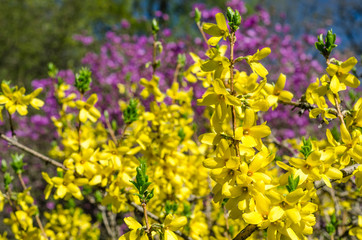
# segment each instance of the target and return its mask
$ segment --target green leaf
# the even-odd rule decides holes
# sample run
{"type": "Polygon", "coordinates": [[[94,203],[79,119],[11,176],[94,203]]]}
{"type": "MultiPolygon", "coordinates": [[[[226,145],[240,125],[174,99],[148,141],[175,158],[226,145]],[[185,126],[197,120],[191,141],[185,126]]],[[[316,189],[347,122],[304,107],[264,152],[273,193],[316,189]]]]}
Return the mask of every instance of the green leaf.
{"type": "Polygon", "coordinates": [[[11,164],[10,164],[14,171],[15,172],[18,174],[20,174],[24,171],[23,169],[24,165],[23,160],[24,154],[19,154],[15,153],[17,154],[11,154],[12,160],[11,164]]]}
{"type": "Polygon", "coordinates": [[[10,185],[13,179],[13,177],[9,174],[11,173],[7,172],[4,174],[4,182],[5,190],[6,192],[9,188],[9,184],[10,185]]]}
{"type": "Polygon", "coordinates": [[[227,7],[227,12],[226,16],[227,14],[227,19],[229,22],[233,22],[234,14],[235,14],[231,7],[227,7]]]}
{"type": "Polygon", "coordinates": [[[3,158],[1,161],[1,170],[4,174],[7,170],[7,163],[3,158]]]}
{"type": "Polygon", "coordinates": [[[195,8],[195,15],[194,19],[196,23],[200,23],[202,14],[201,13],[198,8],[195,8]]]}
{"type": "Polygon", "coordinates": [[[152,30],[153,34],[157,34],[159,30],[159,26],[157,21],[154,17],[154,19],[152,19],[152,30]]]}

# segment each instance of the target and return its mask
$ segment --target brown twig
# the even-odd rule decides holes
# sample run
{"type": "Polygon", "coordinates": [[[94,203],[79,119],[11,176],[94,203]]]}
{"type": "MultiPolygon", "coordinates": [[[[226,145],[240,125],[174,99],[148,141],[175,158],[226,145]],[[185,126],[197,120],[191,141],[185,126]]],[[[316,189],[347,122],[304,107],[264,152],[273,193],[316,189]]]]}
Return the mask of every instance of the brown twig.
{"type": "Polygon", "coordinates": [[[233,238],[233,240],[244,240],[246,239],[253,233],[258,229],[257,225],[254,225],[250,224],[248,225],[233,238]]]}
{"type": "Polygon", "coordinates": [[[63,169],[64,170],[68,170],[65,166],[57,161],[46,156],[24,145],[13,139],[8,137],[5,135],[1,133],[0,134],[0,138],[1,138],[9,143],[9,144],[14,146],[36,157],[42,160],[55,166],[63,169]]]}
{"type": "Polygon", "coordinates": [[[147,209],[147,205],[144,201],[142,204],[142,205],[145,221],[146,225],[146,229],[145,232],[146,232],[149,239],[150,240],[154,239],[152,237],[152,233],[150,225],[148,219],[147,209]]]}
{"type": "MultiPolygon", "coordinates": [[[[357,169],[360,164],[356,163],[358,164],[351,165],[345,168],[340,170],[342,173],[344,178],[353,174],[353,172],[357,169]]],[[[319,189],[326,185],[324,182],[324,181],[321,180],[314,183],[315,189],[319,189]]],[[[336,181],[339,179],[333,179],[332,178],[331,183],[336,181]]]]}
{"type": "Polygon", "coordinates": [[[12,116],[9,112],[10,111],[6,111],[8,112],[9,119],[9,122],[12,135],[13,138],[16,138],[16,135],[13,122],[12,120],[12,116]]]}
{"type": "Polygon", "coordinates": [[[117,140],[115,134],[113,130],[110,122],[108,117],[105,117],[105,120],[106,126],[111,137],[115,144],[117,144],[117,140]]]}
{"type": "Polygon", "coordinates": [[[208,48],[209,50],[210,48],[210,47],[208,43],[207,44],[207,39],[203,30],[200,23],[198,21],[197,26],[200,32],[201,33],[204,40],[208,48]]]}

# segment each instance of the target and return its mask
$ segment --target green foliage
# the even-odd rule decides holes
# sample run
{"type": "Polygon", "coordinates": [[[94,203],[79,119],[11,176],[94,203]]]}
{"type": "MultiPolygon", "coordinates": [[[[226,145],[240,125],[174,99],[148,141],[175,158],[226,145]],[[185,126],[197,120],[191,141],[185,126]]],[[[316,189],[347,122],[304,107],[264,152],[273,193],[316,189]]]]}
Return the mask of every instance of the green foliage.
{"type": "Polygon", "coordinates": [[[184,128],[180,128],[178,132],[178,136],[179,136],[181,140],[179,141],[181,142],[185,139],[186,135],[183,129],[184,128]]]}
{"type": "Polygon", "coordinates": [[[194,19],[197,24],[199,24],[201,20],[202,15],[198,8],[195,8],[195,14],[194,19]]]}
{"type": "Polygon", "coordinates": [[[303,146],[301,148],[300,152],[304,155],[305,159],[312,153],[312,143],[310,139],[306,140],[304,137],[302,138],[303,146]]]}
{"type": "Polygon", "coordinates": [[[157,34],[159,30],[159,26],[157,21],[154,17],[154,19],[152,19],[152,32],[153,34],[157,34]]]}
{"type": "Polygon", "coordinates": [[[340,141],[340,136],[339,131],[335,126],[331,129],[331,133],[334,139],[338,142],[340,141]]]}
{"type": "Polygon", "coordinates": [[[184,202],[183,204],[184,206],[183,211],[183,215],[187,217],[187,218],[191,217],[192,213],[191,209],[191,205],[187,202],[184,202]]]}
{"type": "Polygon", "coordinates": [[[294,178],[293,174],[290,174],[288,178],[288,185],[286,185],[286,187],[289,193],[292,192],[297,189],[298,185],[300,179],[298,175],[294,180],[294,178]]]}
{"type": "Polygon", "coordinates": [[[334,212],[330,217],[330,222],[326,225],[326,229],[328,233],[328,234],[333,235],[336,230],[337,229],[340,222],[339,220],[338,222],[335,214],[334,212]]]}
{"type": "Polygon", "coordinates": [[[80,69],[80,71],[76,74],[75,79],[75,83],[74,85],[78,90],[81,94],[83,94],[87,91],[90,90],[90,84],[92,81],[91,74],[92,74],[90,70],[87,68],[84,67],[80,69]]]}
{"type": "Polygon", "coordinates": [[[7,172],[4,174],[4,187],[5,191],[8,191],[9,187],[12,182],[13,178],[10,174],[11,173],[7,172]]]}
{"type": "Polygon", "coordinates": [[[139,159],[140,163],[140,166],[136,168],[137,173],[136,177],[136,181],[134,181],[130,180],[131,183],[136,187],[139,192],[137,195],[142,203],[146,203],[150,201],[149,200],[153,198],[154,194],[153,191],[155,190],[153,189],[150,191],[147,190],[150,185],[153,182],[148,182],[148,176],[146,172],[147,169],[146,162],[144,159],[139,159]]]}
{"type": "Polygon", "coordinates": [[[135,121],[138,120],[139,116],[138,107],[138,101],[135,99],[131,99],[128,104],[126,109],[123,112],[123,117],[124,121],[126,124],[130,124],[135,121]]]}
{"type": "Polygon", "coordinates": [[[166,201],[165,208],[166,215],[171,214],[175,214],[178,208],[178,204],[175,202],[173,203],[169,201],[166,201]]]}
{"type": "Polygon", "coordinates": [[[237,9],[235,12],[232,8],[228,7],[227,10],[227,18],[229,22],[230,23],[228,23],[232,31],[234,31],[234,32],[239,29],[239,25],[241,24],[241,16],[237,9]]]}
{"type": "Polygon", "coordinates": [[[186,55],[184,54],[178,54],[177,57],[177,62],[180,66],[181,67],[185,66],[186,62],[186,55]]]}
{"type": "Polygon", "coordinates": [[[24,171],[23,166],[24,168],[24,164],[23,160],[24,154],[20,154],[14,153],[16,154],[11,154],[12,160],[11,164],[10,164],[16,174],[20,174],[24,171]]]}
{"type": "Polygon", "coordinates": [[[4,174],[7,170],[9,168],[7,166],[7,162],[3,159],[2,158],[1,165],[1,170],[4,174]]]}
{"type": "Polygon", "coordinates": [[[323,34],[321,34],[318,36],[318,40],[315,44],[316,49],[319,50],[322,55],[327,59],[328,59],[330,54],[333,49],[334,48],[338,46],[335,43],[336,38],[336,34],[333,34],[332,29],[328,31],[325,39],[323,41],[323,34]]]}

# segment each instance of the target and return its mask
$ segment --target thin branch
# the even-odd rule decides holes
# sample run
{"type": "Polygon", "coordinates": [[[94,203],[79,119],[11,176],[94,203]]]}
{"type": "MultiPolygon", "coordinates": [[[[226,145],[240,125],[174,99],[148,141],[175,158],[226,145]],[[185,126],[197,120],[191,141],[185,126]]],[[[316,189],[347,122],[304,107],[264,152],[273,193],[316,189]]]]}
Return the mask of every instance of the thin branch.
{"type": "Polygon", "coordinates": [[[1,133],[0,134],[0,138],[1,138],[9,143],[9,144],[14,146],[36,157],[42,160],[55,166],[63,169],[64,170],[68,170],[65,166],[57,161],[46,156],[24,145],[13,139],[8,137],[5,135],[1,133]]]}
{"type": "Polygon", "coordinates": [[[200,32],[201,33],[204,40],[208,48],[209,50],[210,48],[210,47],[208,43],[207,44],[207,39],[203,30],[200,23],[197,23],[197,26],[200,32]]]}
{"type": "Polygon", "coordinates": [[[240,232],[239,232],[237,236],[232,239],[234,240],[244,240],[246,239],[253,233],[258,229],[257,225],[254,225],[250,224],[248,225],[240,232]]]}
{"type": "MultiPolygon", "coordinates": [[[[357,169],[360,164],[353,164],[355,165],[351,165],[345,168],[340,170],[342,172],[343,176],[343,178],[344,178],[353,174],[353,172],[357,169]]],[[[323,183],[325,182],[321,180],[316,182],[315,183],[315,189],[317,189],[317,190],[321,188],[327,184],[323,183]]],[[[336,181],[339,179],[333,179],[329,181],[331,181],[331,183],[336,181]]]]}

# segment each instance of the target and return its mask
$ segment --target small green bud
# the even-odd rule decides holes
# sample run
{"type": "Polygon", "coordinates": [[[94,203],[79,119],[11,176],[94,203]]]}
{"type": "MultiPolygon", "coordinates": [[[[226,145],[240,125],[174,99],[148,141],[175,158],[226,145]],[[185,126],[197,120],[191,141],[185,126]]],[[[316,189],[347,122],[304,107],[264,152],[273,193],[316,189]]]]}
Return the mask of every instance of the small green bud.
{"type": "Polygon", "coordinates": [[[186,55],[184,54],[178,54],[177,57],[177,62],[181,67],[185,66],[186,60],[186,55]]]}
{"type": "Polygon", "coordinates": [[[201,13],[198,8],[195,8],[195,17],[194,18],[196,23],[199,24],[200,23],[202,14],[201,13]]]}
{"type": "Polygon", "coordinates": [[[154,17],[154,19],[152,19],[152,30],[153,34],[157,34],[159,30],[159,26],[157,21],[154,17]]]}
{"type": "Polygon", "coordinates": [[[181,142],[185,139],[186,135],[183,129],[184,128],[180,128],[178,132],[178,136],[180,137],[180,142],[181,142]]]}
{"type": "Polygon", "coordinates": [[[13,169],[15,173],[20,174],[24,171],[23,169],[24,165],[23,160],[24,154],[19,154],[15,153],[17,154],[11,154],[12,159],[11,166],[13,169]]]}
{"type": "Polygon", "coordinates": [[[111,123],[111,126],[114,131],[116,131],[118,127],[117,122],[117,121],[113,119],[111,123]]]}
{"type": "Polygon", "coordinates": [[[4,174],[7,170],[7,163],[3,158],[1,161],[1,170],[4,174]]]}
{"type": "Polygon", "coordinates": [[[184,206],[183,211],[183,215],[188,218],[192,215],[191,206],[189,203],[185,202],[183,204],[184,206]]]}
{"type": "Polygon", "coordinates": [[[48,62],[48,73],[49,77],[54,78],[55,78],[58,73],[58,70],[54,64],[50,62],[49,64],[48,62]]]}
{"type": "Polygon", "coordinates": [[[5,190],[6,192],[9,188],[9,184],[10,185],[13,179],[13,177],[9,174],[11,173],[7,172],[4,174],[4,182],[5,190]]]}
{"type": "Polygon", "coordinates": [[[233,22],[235,12],[234,14],[234,12],[231,7],[227,7],[227,14],[226,14],[228,22],[233,22]]]}
{"type": "Polygon", "coordinates": [[[102,202],[102,193],[98,190],[97,190],[94,195],[95,197],[96,202],[98,203],[102,202]]]}
{"type": "Polygon", "coordinates": [[[123,112],[123,117],[124,121],[126,124],[130,124],[135,121],[138,120],[139,116],[138,109],[138,101],[135,99],[131,99],[127,107],[123,112]]]}
{"type": "Polygon", "coordinates": [[[108,119],[109,118],[109,114],[107,110],[105,110],[104,113],[104,117],[108,119]]]}
{"type": "Polygon", "coordinates": [[[239,10],[235,10],[235,14],[233,18],[233,22],[235,25],[235,26],[239,27],[239,26],[241,23],[241,16],[239,12],[237,11],[239,10]]]}
{"type": "Polygon", "coordinates": [[[87,68],[84,67],[80,69],[79,73],[76,74],[75,81],[75,86],[81,94],[83,94],[87,91],[90,90],[90,84],[92,81],[91,74],[92,74],[90,70],[87,68]]]}

